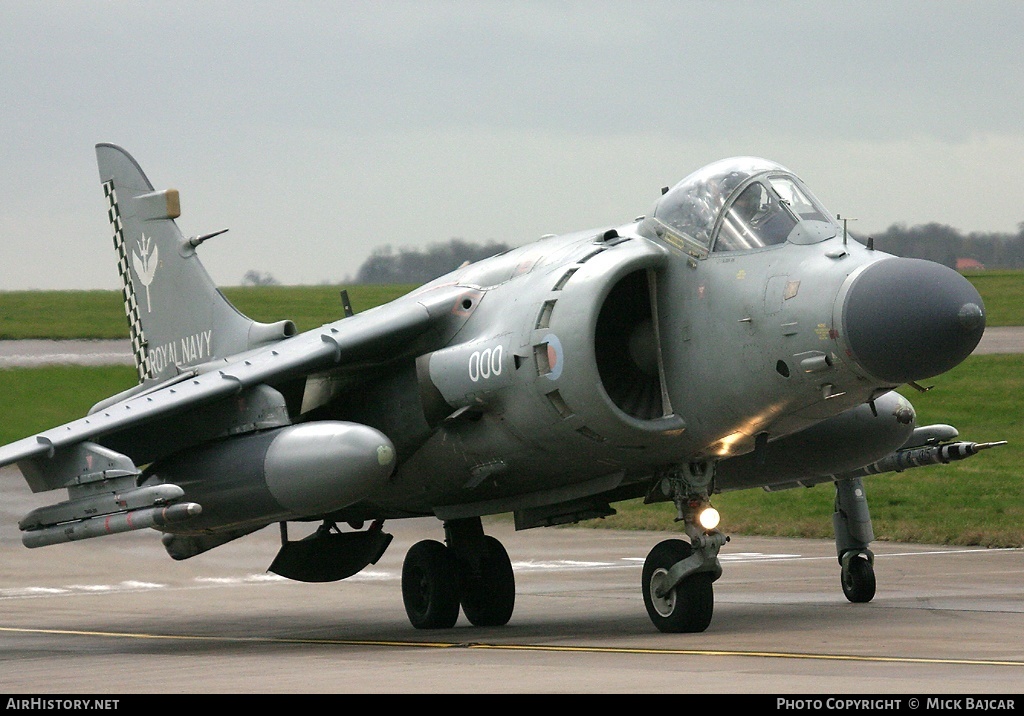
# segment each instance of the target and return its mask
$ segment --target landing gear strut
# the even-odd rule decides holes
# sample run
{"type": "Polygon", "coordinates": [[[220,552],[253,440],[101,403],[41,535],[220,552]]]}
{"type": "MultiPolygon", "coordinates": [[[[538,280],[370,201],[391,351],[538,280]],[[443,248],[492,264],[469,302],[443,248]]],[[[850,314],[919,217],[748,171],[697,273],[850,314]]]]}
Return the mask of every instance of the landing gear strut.
{"type": "Polygon", "coordinates": [[[476,626],[502,626],[508,622],[514,609],[515,593],[514,573],[507,552],[497,539],[484,534],[479,517],[447,521],[444,525],[447,545],[433,540],[424,540],[414,545],[407,554],[402,573],[403,598],[410,621],[414,627],[422,629],[452,628],[457,621],[460,607],[468,620],[476,626]]]}
{"type": "Polygon", "coordinates": [[[646,609],[652,622],[660,631],[669,633],[702,632],[709,626],[713,615],[714,599],[712,583],[723,574],[717,553],[729,538],[717,530],[717,512],[714,524],[701,524],[701,517],[710,507],[708,495],[713,476],[713,465],[692,465],[683,470],[663,479],[660,486],[665,496],[672,495],[678,510],[677,521],[683,521],[689,542],[677,539],[665,540],[652,549],[644,564],[641,586],[646,609]]]}
{"type": "Polygon", "coordinates": [[[863,603],[871,601],[875,594],[876,582],[873,567],[874,555],[868,547],[874,536],[867,502],[861,477],[835,481],[836,491],[835,509],[833,516],[837,553],[841,567],[841,583],[844,594],[850,602],[863,603]]]}

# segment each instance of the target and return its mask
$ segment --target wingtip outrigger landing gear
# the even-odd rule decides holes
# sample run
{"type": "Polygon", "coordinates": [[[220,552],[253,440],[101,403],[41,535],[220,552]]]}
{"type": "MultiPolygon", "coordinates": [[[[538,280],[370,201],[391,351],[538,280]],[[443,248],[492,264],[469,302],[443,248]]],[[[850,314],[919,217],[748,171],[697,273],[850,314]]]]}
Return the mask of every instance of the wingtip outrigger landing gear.
{"type": "Polygon", "coordinates": [[[713,465],[690,465],[688,469],[661,480],[663,493],[672,495],[677,508],[677,521],[683,521],[689,542],[677,539],[665,540],[654,547],[646,558],[642,574],[642,591],[645,605],[651,620],[660,631],[668,633],[692,633],[707,630],[713,616],[714,598],[712,585],[723,573],[717,554],[729,538],[717,530],[718,514],[710,505],[708,495],[713,476],[713,465]]]}
{"type": "Polygon", "coordinates": [[[945,442],[957,436],[957,431],[949,425],[932,425],[916,428],[907,445],[882,459],[835,479],[836,496],[833,520],[838,558],[841,566],[841,582],[844,594],[852,603],[870,602],[875,595],[876,583],[873,567],[874,555],[867,546],[875,539],[861,477],[888,472],[901,472],[908,469],[935,464],[944,464],[965,459],[985,450],[1007,444],[1005,441],[983,443],[965,442],[945,442]]]}
{"type": "Polygon", "coordinates": [[[874,536],[867,502],[861,478],[855,477],[836,481],[836,498],[833,516],[837,553],[841,568],[841,583],[844,594],[849,601],[855,603],[865,603],[871,601],[875,595],[876,581],[873,567],[874,555],[868,547],[874,536]]]}

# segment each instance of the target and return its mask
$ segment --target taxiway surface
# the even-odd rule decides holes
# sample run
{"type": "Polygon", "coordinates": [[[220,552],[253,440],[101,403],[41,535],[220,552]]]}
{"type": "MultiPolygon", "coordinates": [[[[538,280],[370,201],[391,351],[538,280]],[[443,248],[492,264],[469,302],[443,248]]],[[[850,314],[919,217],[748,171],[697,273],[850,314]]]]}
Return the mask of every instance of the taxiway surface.
{"type": "Polygon", "coordinates": [[[0,692],[29,694],[252,693],[642,693],[853,694],[1015,694],[1024,681],[1024,551],[874,543],[878,592],[871,604],[848,604],[841,591],[833,542],[735,536],[722,552],[724,574],[715,586],[715,615],[709,630],[700,634],[661,634],[647,618],[640,590],[640,574],[647,551],[668,534],[575,528],[543,528],[516,533],[509,522],[490,522],[485,529],[505,543],[514,565],[518,596],[512,621],[503,628],[476,628],[461,618],[452,630],[418,631],[409,626],[402,603],[400,577],[404,553],[418,539],[443,539],[440,522],[431,518],[386,523],[395,540],[380,561],[350,579],[330,584],[300,584],[266,572],[278,546],[278,530],[270,528],[186,561],[172,562],[151,530],[32,550],[21,546],[16,521],[40,502],[12,469],[0,470],[0,692]]]}

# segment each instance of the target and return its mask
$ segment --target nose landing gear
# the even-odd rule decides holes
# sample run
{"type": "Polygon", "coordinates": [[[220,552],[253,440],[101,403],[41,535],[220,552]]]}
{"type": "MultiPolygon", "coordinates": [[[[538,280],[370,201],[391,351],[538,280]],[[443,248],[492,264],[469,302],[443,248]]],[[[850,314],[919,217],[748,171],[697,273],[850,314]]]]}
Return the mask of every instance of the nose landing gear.
{"type": "Polygon", "coordinates": [[[654,547],[646,559],[642,573],[642,594],[649,617],[658,630],[668,633],[692,633],[705,631],[712,620],[714,604],[713,584],[723,573],[717,554],[729,538],[717,530],[717,513],[710,506],[708,495],[713,476],[713,465],[692,465],[662,481],[662,489],[666,496],[672,494],[678,510],[677,521],[683,521],[689,542],[678,539],[665,540],[654,547]],[[714,521],[707,521],[713,515],[714,521]]]}
{"type": "Polygon", "coordinates": [[[665,540],[654,547],[646,558],[642,574],[642,591],[646,608],[652,622],[659,631],[670,633],[692,633],[706,630],[712,619],[714,606],[713,583],[722,573],[717,558],[718,551],[727,538],[716,532],[695,549],[689,542],[677,539],[665,540]]]}

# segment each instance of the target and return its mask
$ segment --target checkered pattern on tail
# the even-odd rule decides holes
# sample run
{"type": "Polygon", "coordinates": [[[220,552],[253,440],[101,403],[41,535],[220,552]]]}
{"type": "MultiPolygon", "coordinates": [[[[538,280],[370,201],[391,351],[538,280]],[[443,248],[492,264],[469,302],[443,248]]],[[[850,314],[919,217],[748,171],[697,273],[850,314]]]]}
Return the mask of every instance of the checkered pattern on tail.
{"type": "Polygon", "coordinates": [[[113,234],[114,246],[118,256],[118,271],[123,283],[122,294],[129,325],[131,345],[140,381],[152,375],[152,369],[129,265],[128,250],[125,244],[123,230],[113,181],[103,183],[104,194],[108,205],[108,216],[113,234]]]}

